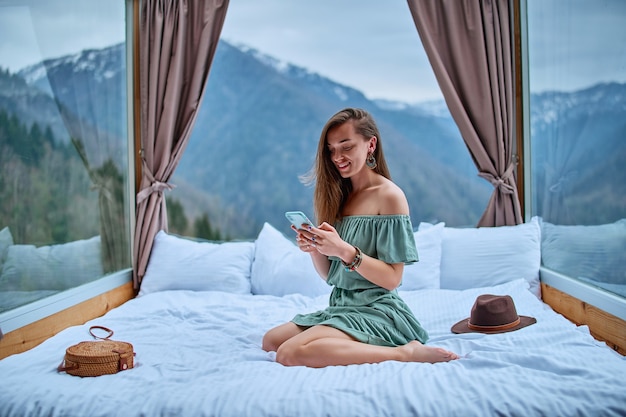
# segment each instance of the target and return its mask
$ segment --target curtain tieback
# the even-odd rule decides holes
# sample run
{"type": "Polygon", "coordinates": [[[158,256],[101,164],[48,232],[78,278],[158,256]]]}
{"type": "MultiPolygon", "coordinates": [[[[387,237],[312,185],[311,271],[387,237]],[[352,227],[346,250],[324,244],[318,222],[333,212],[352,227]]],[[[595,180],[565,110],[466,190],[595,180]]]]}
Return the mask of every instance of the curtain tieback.
{"type": "Polygon", "coordinates": [[[507,194],[514,194],[515,190],[514,186],[504,182],[508,180],[513,180],[513,171],[515,164],[511,162],[502,176],[496,177],[492,174],[488,172],[480,172],[478,175],[483,178],[490,182],[495,188],[499,189],[502,193],[507,194]]]}
{"type": "Polygon", "coordinates": [[[98,192],[100,196],[105,198],[108,200],[113,200],[111,191],[104,185],[102,184],[91,184],[93,185],[89,189],[93,191],[98,191],[98,192]]]}
{"type": "Polygon", "coordinates": [[[136,204],[140,204],[144,200],[149,197],[152,193],[156,192],[161,193],[165,190],[172,190],[175,186],[159,181],[154,180],[150,186],[143,189],[137,195],[137,200],[136,204]]]}

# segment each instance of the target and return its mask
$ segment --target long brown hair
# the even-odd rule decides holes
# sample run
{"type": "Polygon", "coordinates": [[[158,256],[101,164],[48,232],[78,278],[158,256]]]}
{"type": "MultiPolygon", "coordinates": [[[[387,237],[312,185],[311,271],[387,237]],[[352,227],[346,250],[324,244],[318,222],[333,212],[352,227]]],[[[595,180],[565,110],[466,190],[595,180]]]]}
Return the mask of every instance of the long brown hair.
{"type": "Polygon", "coordinates": [[[342,209],[352,189],[350,178],[342,178],[331,158],[327,143],[327,134],[329,130],[352,120],[355,132],[359,134],[367,141],[374,135],[377,139],[377,145],[373,154],[378,165],[373,170],[386,178],[391,179],[385,159],[379,130],[373,118],[367,111],[357,108],[346,108],[334,114],[327,122],[323,128],[320,136],[315,163],[311,172],[304,178],[307,183],[315,183],[314,198],[314,209],[318,224],[325,221],[333,226],[341,218],[342,209]]]}

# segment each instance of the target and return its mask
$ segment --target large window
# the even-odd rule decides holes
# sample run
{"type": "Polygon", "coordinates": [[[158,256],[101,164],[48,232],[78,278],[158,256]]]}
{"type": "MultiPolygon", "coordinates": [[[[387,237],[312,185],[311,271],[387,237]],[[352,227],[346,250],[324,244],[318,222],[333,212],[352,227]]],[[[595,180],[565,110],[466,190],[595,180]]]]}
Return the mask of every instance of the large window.
{"type": "Polygon", "coordinates": [[[0,1],[0,324],[4,332],[12,330],[3,324],[15,309],[38,300],[54,297],[83,285],[123,271],[128,275],[130,266],[130,222],[126,60],[126,5],[124,1],[75,0],[17,1],[0,1]]]}
{"type": "Polygon", "coordinates": [[[559,0],[527,1],[530,99],[531,189],[532,213],[543,219],[542,253],[544,267],[626,297],[626,29],[626,2],[619,0],[578,1],[559,0]]]}
{"type": "Polygon", "coordinates": [[[327,119],[341,108],[350,106],[368,108],[379,124],[385,153],[394,181],[402,187],[409,201],[413,223],[445,221],[449,226],[475,226],[488,202],[493,187],[478,176],[470,155],[446,107],[406,3],[355,0],[329,1],[237,0],[230,3],[219,46],[212,65],[207,88],[191,138],[172,181],[177,187],[167,194],[170,232],[211,238],[255,238],[265,221],[286,233],[291,232],[283,212],[290,210],[302,210],[312,216],[312,190],[298,180],[311,168],[321,130],[327,119]]]}
{"type": "MultiPolygon", "coordinates": [[[[193,134],[172,182],[177,187],[167,194],[170,232],[213,239],[255,238],[265,220],[288,232],[284,211],[301,209],[312,215],[312,190],[298,180],[311,168],[321,127],[330,115],[344,106],[366,107],[377,118],[393,179],[406,191],[414,223],[444,221],[450,226],[474,226],[491,196],[492,186],[480,177],[442,98],[405,2],[370,1],[240,0],[231,2],[193,134]]],[[[126,10],[133,0],[0,0],[0,330],[7,332],[6,318],[44,300],[55,300],[111,277],[130,277],[130,233],[133,214],[132,148],[129,144],[127,68],[128,55],[126,10]]],[[[617,294],[625,295],[626,170],[626,30],[626,3],[620,0],[578,1],[561,0],[521,1],[527,19],[530,138],[527,213],[543,218],[543,266],[617,294]]]]}

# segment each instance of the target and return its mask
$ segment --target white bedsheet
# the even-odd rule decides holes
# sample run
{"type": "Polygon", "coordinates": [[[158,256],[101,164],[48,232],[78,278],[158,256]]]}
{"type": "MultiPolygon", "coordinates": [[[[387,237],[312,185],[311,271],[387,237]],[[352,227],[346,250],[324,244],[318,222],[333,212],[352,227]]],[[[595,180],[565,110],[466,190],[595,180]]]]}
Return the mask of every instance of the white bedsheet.
{"type": "Polygon", "coordinates": [[[626,359],[592,338],[585,327],[576,327],[542,303],[528,291],[526,281],[520,280],[493,287],[462,291],[442,290],[425,290],[401,293],[431,335],[430,344],[446,347],[462,355],[462,359],[448,363],[430,364],[392,362],[313,369],[304,367],[284,367],[274,361],[274,354],[265,352],[259,347],[265,331],[301,312],[313,311],[326,306],[326,297],[310,298],[298,295],[281,297],[242,295],[214,292],[169,291],[146,295],[130,301],[99,319],[66,330],[30,351],[0,360],[0,416],[125,416],[337,416],[341,417],[358,416],[626,416],[626,359]],[[93,378],[80,378],[56,372],[67,346],[89,339],[88,328],[94,324],[106,326],[116,331],[113,339],[131,342],[136,350],[136,368],[117,374],[93,378]],[[537,324],[514,332],[496,335],[471,334],[455,335],[450,332],[451,325],[468,316],[476,297],[484,293],[512,295],[519,314],[537,317],[537,324]]]}

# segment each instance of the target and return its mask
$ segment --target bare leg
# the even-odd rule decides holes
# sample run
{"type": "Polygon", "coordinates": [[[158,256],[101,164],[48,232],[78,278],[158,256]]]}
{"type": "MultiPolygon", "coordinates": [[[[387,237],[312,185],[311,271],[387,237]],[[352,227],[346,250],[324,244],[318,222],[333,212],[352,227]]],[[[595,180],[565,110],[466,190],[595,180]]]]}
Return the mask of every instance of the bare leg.
{"type": "Polygon", "coordinates": [[[458,359],[456,354],[437,347],[426,346],[417,341],[413,341],[403,346],[395,347],[388,347],[372,345],[357,341],[350,336],[337,329],[322,325],[318,325],[307,329],[286,340],[278,347],[276,361],[287,366],[297,366],[322,367],[336,365],[343,365],[369,363],[377,363],[388,360],[411,362],[427,362],[431,363],[442,362],[458,359]]]}
{"type": "Polygon", "coordinates": [[[271,329],[263,336],[262,349],[268,352],[273,351],[277,351],[280,345],[281,345],[287,340],[301,333],[307,328],[301,327],[292,322],[288,322],[271,329]]]}

